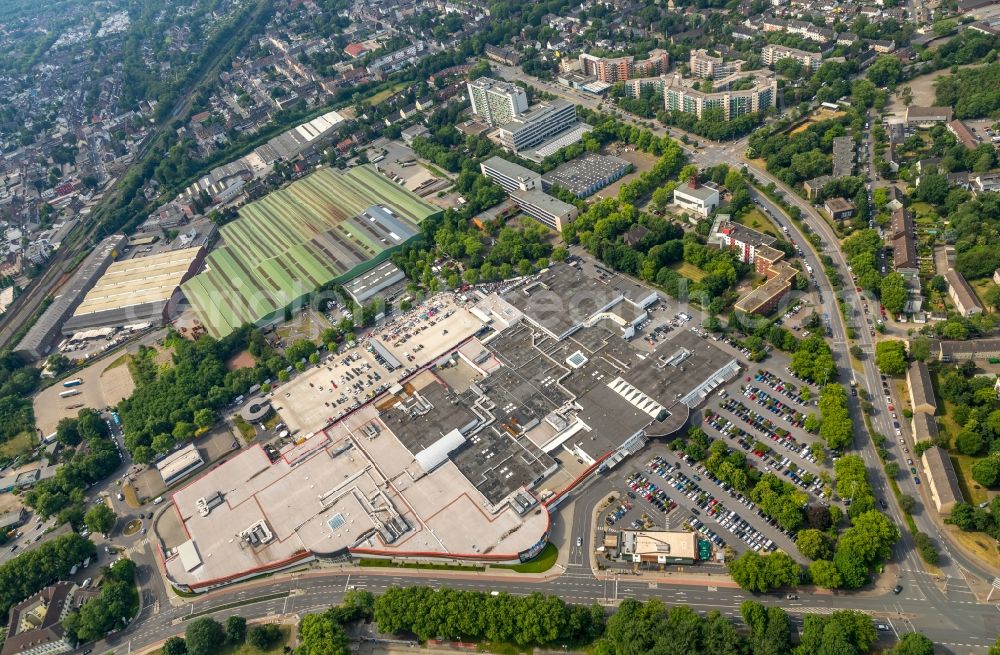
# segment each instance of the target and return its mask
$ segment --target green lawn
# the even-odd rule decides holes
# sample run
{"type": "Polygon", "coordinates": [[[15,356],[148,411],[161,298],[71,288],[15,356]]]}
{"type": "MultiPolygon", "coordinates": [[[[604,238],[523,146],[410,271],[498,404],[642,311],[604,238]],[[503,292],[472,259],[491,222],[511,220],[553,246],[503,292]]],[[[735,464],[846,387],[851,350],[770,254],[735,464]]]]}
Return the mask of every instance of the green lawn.
{"type": "MultiPolygon", "coordinates": [[[[954,448],[953,442],[949,449],[949,454],[956,472],[961,490],[967,502],[975,504],[988,500],[988,494],[971,476],[971,466],[978,458],[960,454],[954,448]]],[[[962,429],[954,419],[955,405],[942,399],[943,415],[936,416],[938,423],[953,439],[962,429]]]]}
{"type": "Polygon", "coordinates": [[[396,568],[457,571],[471,571],[480,572],[485,571],[485,567],[476,565],[469,565],[449,564],[443,563],[439,564],[412,562],[396,562],[389,560],[370,558],[366,558],[358,561],[358,565],[362,567],[375,567],[396,568]]]}
{"type": "Polygon", "coordinates": [[[12,458],[29,451],[35,446],[35,440],[33,433],[25,431],[21,433],[1,444],[0,445],[0,457],[8,457],[12,458]]]}
{"type": "Polygon", "coordinates": [[[384,101],[401,89],[407,86],[406,82],[401,82],[379,92],[364,100],[365,103],[373,107],[384,101]]]}
{"type": "Polygon", "coordinates": [[[541,553],[533,559],[527,562],[515,565],[498,565],[490,567],[508,569],[521,573],[541,573],[547,571],[555,565],[558,555],[558,548],[549,542],[545,547],[541,553]]]}
{"type": "Polygon", "coordinates": [[[244,440],[248,443],[252,442],[256,436],[256,432],[253,426],[242,418],[243,417],[237,415],[233,417],[234,423],[241,434],[244,440]]]}
{"type": "Polygon", "coordinates": [[[696,266],[686,262],[681,262],[676,264],[671,265],[671,269],[693,282],[699,282],[707,276],[707,273],[696,266]]]}
{"type": "Polygon", "coordinates": [[[783,239],[783,236],[773,223],[763,215],[759,209],[755,208],[754,209],[735,220],[741,224],[763,233],[771,235],[779,239],[783,239]]]}
{"type": "Polygon", "coordinates": [[[972,457],[953,452],[949,454],[958,477],[958,482],[966,501],[972,504],[978,504],[989,499],[988,492],[971,477],[971,466],[980,458],[972,457]]]}
{"type": "Polygon", "coordinates": [[[990,278],[984,278],[974,281],[970,281],[970,285],[974,290],[984,308],[988,311],[993,312],[992,308],[985,302],[984,295],[988,289],[994,286],[994,281],[990,278]]]}

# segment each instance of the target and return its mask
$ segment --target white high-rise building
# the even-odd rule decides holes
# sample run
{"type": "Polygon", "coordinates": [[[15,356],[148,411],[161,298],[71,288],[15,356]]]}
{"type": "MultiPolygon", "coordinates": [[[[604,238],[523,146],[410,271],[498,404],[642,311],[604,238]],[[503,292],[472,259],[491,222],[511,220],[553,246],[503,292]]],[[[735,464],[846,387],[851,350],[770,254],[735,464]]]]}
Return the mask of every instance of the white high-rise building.
{"type": "Polygon", "coordinates": [[[491,126],[495,127],[506,124],[528,109],[528,98],[523,88],[511,83],[482,77],[467,84],[469,96],[473,113],[481,118],[491,126]]]}

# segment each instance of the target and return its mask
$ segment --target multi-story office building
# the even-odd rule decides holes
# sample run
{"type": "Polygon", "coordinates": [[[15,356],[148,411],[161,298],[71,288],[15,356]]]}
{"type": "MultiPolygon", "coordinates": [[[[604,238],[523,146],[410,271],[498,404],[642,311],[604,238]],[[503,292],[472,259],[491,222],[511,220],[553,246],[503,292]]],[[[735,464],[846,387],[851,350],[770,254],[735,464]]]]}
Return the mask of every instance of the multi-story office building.
{"type": "Polygon", "coordinates": [[[584,75],[592,75],[602,82],[613,83],[635,78],[656,76],[664,74],[669,66],[669,54],[664,50],[658,49],[650,52],[648,59],[636,61],[632,56],[613,57],[615,58],[599,57],[584,53],[579,56],[581,70],[584,75]]]}
{"type": "Polygon", "coordinates": [[[501,126],[498,132],[498,139],[501,145],[515,152],[519,152],[540,144],[547,139],[564,131],[577,124],[576,105],[561,99],[540,103],[517,115],[501,126]]]}
{"type": "Polygon", "coordinates": [[[528,100],[524,89],[514,84],[482,77],[467,84],[468,91],[473,113],[490,125],[496,127],[508,123],[516,117],[528,110],[528,100]]]}
{"type": "Polygon", "coordinates": [[[694,114],[700,119],[706,109],[718,108],[722,110],[724,120],[730,120],[746,114],[764,111],[775,106],[777,94],[777,81],[773,74],[768,75],[756,72],[747,74],[738,73],[718,81],[715,91],[705,92],[697,89],[693,80],[686,80],[678,75],[647,80],[637,80],[626,82],[626,93],[632,97],[638,97],[644,87],[653,86],[664,95],[664,106],[667,111],[679,111],[694,114]],[[739,88],[733,91],[732,86],[746,86],[738,83],[749,78],[751,82],[749,88],[739,88]]]}
{"type": "Polygon", "coordinates": [[[790,58],[799,62],[806,71],[813,72],[817,70],[822,63],[822,55],[819,53],[815,53],[775,44],[769,44],[764,47],[762,51],[762,57],[764,64],[773,67],[779,60],[790,58]]]}
{"type": "Polygon", "coordinates": [[[481,163],[481,172],[499,184],[510,196],[511,200],[523,211],[548,227],[560,231],[578,215],[576,207],[547,194],[542,191],[542,177],[533,171],[499,157],[492,157],[481,163]]]}
{"type": "Polygon", "coordinates": [[[691,50],[689,62],[690,71],[691,75],[707,79],[720,79],[741,71],[744,61],[738,60],[727,62],[720,56],[710,55],[706,49],[691,50]]]}

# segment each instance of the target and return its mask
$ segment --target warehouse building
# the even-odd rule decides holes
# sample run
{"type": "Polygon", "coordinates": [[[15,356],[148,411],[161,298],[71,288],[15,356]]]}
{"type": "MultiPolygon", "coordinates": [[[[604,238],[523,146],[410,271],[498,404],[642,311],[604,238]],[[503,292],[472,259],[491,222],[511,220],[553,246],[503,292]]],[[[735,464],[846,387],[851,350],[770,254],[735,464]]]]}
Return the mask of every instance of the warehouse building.
{"type": "Polygon", "coordinates": [[[159,461],[156,466],[165,484],[169,486],[185,477],[204,465],[205,462],[200,453],[192,442],[159,461]]]}
{"type": "Polygon", "coordinates": [[[937,446],[926,449],[921,458],[931,496],[939,513],[944,514],[949,514],[956,504],[964,500],[955,471],[947,451],[937,446]]]}
{"type": "Polygon", "coordinates": [[[564,163],[552,171],[543,175],[541,179],[543,190],[548,191],[554,186],[559,186],[567,190],[578,198],[585,198],[618,180],[632,170],[632,164],[622,158],[592,153],[588,153],[580,157],[564,163]]]}
{"type": "Polygon", "coordinates": [[[125,260],[113,263],[87,294],[62,329],[64,335],[71,335],[83,330],[101,327],[112,327],[145,322],[157,325],[169,322],[181,299],[180,285],[200,270],[206,252],[201,246],[159,253],[145,257],[125,260]]]}
{"type": "Polygon", "coordinates": [[[57,296],[20,341],[15,349],[15,353],[23,357],[33,360],[44,358],[49,353],[57,339],[61,338],[61,329],[63,324],[82,301],[85,295],[114,261],[122,248],[127,242],[127,237],[121,233],[107,237],[87,256],[68,282],[61,287],[57,296]]]}
{"type": "Polygon", "coordinates": [[[405,280],[405,274],[390,261],[386,261],[374,268],[350,280],[344,284],[344,290],[357,303],[362,305],[381,292],[405,280]]]}

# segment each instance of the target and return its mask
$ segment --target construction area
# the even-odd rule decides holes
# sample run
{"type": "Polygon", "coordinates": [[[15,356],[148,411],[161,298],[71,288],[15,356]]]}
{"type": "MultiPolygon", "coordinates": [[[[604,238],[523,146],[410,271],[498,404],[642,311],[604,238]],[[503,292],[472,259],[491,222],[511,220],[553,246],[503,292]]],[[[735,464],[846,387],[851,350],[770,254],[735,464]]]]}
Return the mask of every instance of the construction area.
{"type": "Polygon", "coordinates": [[[274,318],[286,307],[326,284],[350,279],[378,264],[419,232],[419,224],[440,210],[376,172],[371,166],[358,166],[342,174],[326,167],[240,209],[239,219],[220,228],[225,245],[212,251],[206,259],[206,270],[181,286],[202,325],[214,336],[221,338],[244,323],[262,323],[274,318]]]}

